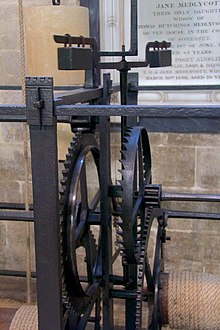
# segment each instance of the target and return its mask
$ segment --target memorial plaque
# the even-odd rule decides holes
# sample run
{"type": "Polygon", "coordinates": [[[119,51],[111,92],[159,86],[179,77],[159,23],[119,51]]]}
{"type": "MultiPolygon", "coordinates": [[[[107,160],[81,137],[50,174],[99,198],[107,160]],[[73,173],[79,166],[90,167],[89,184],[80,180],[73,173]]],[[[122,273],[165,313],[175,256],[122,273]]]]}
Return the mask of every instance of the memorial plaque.
{"type": "Polygon", "coordinates": [[[220,78],[220,0],[212,1],[177,1],[167,2],[163,0],[139,0],[139,21],[138,25],[139,35],[139,60],[144,59],[145,46],[148,41],[162,41],[164,40],[172,42],[172,67],[163,68],[143,69],[140,70],[140,81],[142,85],[212,85],[219,84],[220,78]]]}

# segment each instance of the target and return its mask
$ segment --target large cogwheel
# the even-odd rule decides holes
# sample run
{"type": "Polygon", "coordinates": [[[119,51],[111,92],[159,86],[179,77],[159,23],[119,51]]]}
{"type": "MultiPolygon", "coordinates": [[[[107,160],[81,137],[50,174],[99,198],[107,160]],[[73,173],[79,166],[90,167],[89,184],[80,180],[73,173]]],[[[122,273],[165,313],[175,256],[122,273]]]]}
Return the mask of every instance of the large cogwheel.
{"type": "Polygon", "coordinates": [[[122,165],[121,173],[122,177],[121,182],[121,219],[119,219],[117,226],[119,228],[118,233],[122,236],[122,240],[120,241],[122,252],[122,259],[124,263],[133,264],[137,264],[140,254],[140,246],[141,234],[144,228],[145,218],[144,189],[146,184],[149,184],[151,180],[151,158],[150,147],[147,132],[143,127],[133,127],[126,130],[124,137],[122,152],[122,157],[121,161],[122,165]]]}
{"type": "MultiPolygon", "coordinates": [[[[153,219],[152,215],[153,209],[152,207],[149,207],[147,211],[146,219],[143,232],[142,237],[140,244],[141,251],[138,265],[137,270],[137,288],[136,309],[136,326],[135,330],[140,330],[142,329],[143,305],[144,295],[146,295],[146,293],[144,289],[144,282],[146,273],[148,266],[147,262],[148,263],[146,251],[147,245],[149,240],[150,232],[151,227],[153,219]]],[[[148,284],[148,291],[149,289],[149,282],[148,284]]],[[[146,310],[145,313],[146,315],[146,310]]]]}
{"type": "Polygon", "coordinates": [[[98,184],[94,194],[88,191],[87,167],[93,163],[93,168],[96,168],[97,181],[99,184],[99,151],[93,134],[86,134],[76,133],[70,145],[64,166],[63,177],[61,181],[62,189],[60,193],[60,219],[61,231],[60,235],[61,239],[62,281],[63,302],[65,315],[68,318],[67,314],[76,315],[74,322],[87,310],[90,305],[93,305],[99,295],[99,284],[96,274],[99,255],[99,249],[96,244],[95,235],[99,237],[99,229],[95,227],[95,233],[93,236],[92,227],[89,222],[89,216],[94,213],[98,206],[100,193],[98,184]]]}
{"type": "Polygon", "coordinates": [[[156,240],[153,270],[149,263],[148,253],[148,248],[152,225],[154,219],[158,218],[161,212],[154,212],[155,210],[160,208],[160,186],[156,185],[147,185],[145,188],[145,195],[146,215],[145,222],[140,241],[140,255],[137,270],[137,287],[136,310],[136,323],[135,330],[147,329],[158,330],[162,328],[159,306],[159,279],[161,268],[161,247],[162,241],[161,242],[162,226],[158,223],[157,237],[156,240]],[[147,315],[147,310],[144,310],[144,303],[148,302],[148,318],[147,315]],[[147,290],[145,289],[147,284],[147,290]]]}

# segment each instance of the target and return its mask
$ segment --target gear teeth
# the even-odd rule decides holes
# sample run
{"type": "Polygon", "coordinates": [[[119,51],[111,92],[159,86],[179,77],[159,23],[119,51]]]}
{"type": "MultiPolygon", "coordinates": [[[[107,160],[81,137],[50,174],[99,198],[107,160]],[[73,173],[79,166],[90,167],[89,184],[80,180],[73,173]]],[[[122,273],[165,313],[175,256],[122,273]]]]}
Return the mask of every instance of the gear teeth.
{"type": "Polygon", "coordinates": [[[135,162],[134,160],[138,153],[138,157],[143,164],[143,169],[139,166],[140,175],[143,176],[144,183],[150,180],[150,149],[146,131],[144,128],[138,127],[133,128],[129,127],[125,131],[123,138],[120,163],[122,164],[120,172],[123,178],[117,182],[121,185],[122,191],[120,204],[122,209],[121,222],[117,221],[116,235],[119,235],[118,244],[121,244],[120,253],[123,265],[127,265],[136,260],[137,264],[138,276],[137,294],[136,303],[136,318],[135,329],[140,330],[142,325],[141,314],[142,302],[144,298],[143,293],[145,266],[145,261],[148,257],[146,253],[146,249],[149,237],[149,224],[151,220],[151,215],[152,209],[147,212],[145,219],[136,219],[137,230],[136,239],[133,236],[133,231],[130,225],[131,213],[135,196],[135,190],[130,191],[131,186],[133,181],[130,177],[129,173],[135,173],[135,162]],[[134,144],[134,143],[136,143],[136,149],[134,144]],[[141,141],[143,142],[141,147],[141,141]],[[146,140],[146,145],[144,144],[146,140]]]}
{"type": "Polygon", "coordinates": [[[123,231],[120,227],[120,229],[116,229],[117,234],[121,236],[123,235],[123,231]]]}
{"type": "Polygon", "coordinates": [[[122,189],[123,192],[123,180],[117,180],[117,182],[121,185],[122,189]]]}
{"type": "Polygon", "coordinates": [[[116,220],[118,221],[116,222],[118,226],[121,226],[123,223],[122,219],[120,218],[116,220]]]}
{"type": "MultiPolygon", "coordinates": [[[[60,203],[62,207],[65,203],[65,190],[61,190],[60,193],[60,197],[59,195],[60,199],[60,203]]],[[[62,215],[63,217],[63,214],[62,215]]]]}
{"type": "Polygon", "coordinates": [[[65,169],[61,171],[63,172],[62,173],[63,177],[67,178],[66,177],[68,176],[69,172],[69,170],[65,169]]]}
{"type": "Polygon", "coordinates": [[[123,139],[123,145],[126,144],[130,143],[129,142],[129,136],[125,136],[123,139]]]}
{"type": "MultiPolygon", "coordinates": [[[[69,259],[67,255],[66,244],[67,237],[66,226],[66,206],[72,172],[73,169],[79,152],[82,146],[91,145],[90,137],[84,139],[84,135],[81,141],[79,140],[82,136],[82,132],[77,132],[71,142],[67,152],[66,159],[63,164],[62,179],[60,182],[61,187],[60,192],[60,208],[59,212],[60,216],[60,245],[61,261],[62,283],[62,301],[66,317],[68,318],[69,313],[73,313],[77,316],[82,315],[89,304],[93,301],[93,297],[82,298],[82,302],[79,297],[72,297],[69,292],[68,281],[66,276],[69,276],[67,272],[67,266],[69,266],[69,259]]],[[[94,256],[96,257],[97,247],[94,236],[91,232],[91,240],[90,238],[91,249],[94,256]]]]}
{"type": "MultiPolygon", "coordinates": [[[[121,152],[122,158],[125,158],[127,149],[126,143],[125,142],[122,144],[122,148],[121,152]]],[[[128,146],[128,143],[127,144],[128,146]]]]}
{"type": "Polygon", "coordinates": [[[121,174],[121,170],[124,170],[124,166],[123,159],[119,159],[119,161],[121,164],[121,169],[118,169],[118,170],[121,174]]]}
{"type": "Polygon", "coordinates": [[[65,169],[69,170],[69,168],[71,164],[71,162],[69,161],[65,161],[64,164],[65,169]]]}
{"type": "Polygon", "coordinates": [[[123,245],[124,241],[121,239],[122,240],[117,240],[117,243],[123,245]]]}
{"type": "MultiPolygon", "coordinates": [[[[129,140],[128,140],[124,142],[123,141],[122,147],[122,151],[127,151],[130,144],[129,145],[129,140]]],[[[125,156],[126,156],[126,155],[125,154],[125,156]]]]}
{"type": "Polygon", "coordinates": [[[144,225],[144,229],[140,238],[139,250],[140,252],[138,269],[137,282],[137,288],[136,309],[136,317],[135,328],[136,330],[140,330],[142,325],[141,315],[142,315],[141,311],[142,307],[142,302],[144,298],[143,295],[144,275],[145,269],[146,249],[147,239],[149,232],[149,224],[151,217],[153,209],[153,207],[149,207],[147,211],[147,213],[144,225]]]}
{"type": "Polygon", "coordinates": [[[60,184],[63,186],[65,186],[67,182],[67,178],[62,178],[64,179],[60,180],[60,184]]]}
{"type": "Polygon", "coordinates": [[[126,131],[124,133],[124,137],[130,137],[131,129],[126,129],[126,131]]]}
{"type": "Polygon", "coordinates": [[[66,153],[66,157],[67,161],[69,161],[70,163],[72,156],[69,152],[67,155],[66,153]]]}
{"type": "Polygon", "coordinates": [[[74,151],[72,147],[68,147],[68,153],[72,156],[74,151]]]}
{"type": "Polygon", "coordinates": [[[121,159],[120,161],[123,167],[124,172],[125,170],[124,168],[126,164],[126,160],[125,159],[121,159]]]}

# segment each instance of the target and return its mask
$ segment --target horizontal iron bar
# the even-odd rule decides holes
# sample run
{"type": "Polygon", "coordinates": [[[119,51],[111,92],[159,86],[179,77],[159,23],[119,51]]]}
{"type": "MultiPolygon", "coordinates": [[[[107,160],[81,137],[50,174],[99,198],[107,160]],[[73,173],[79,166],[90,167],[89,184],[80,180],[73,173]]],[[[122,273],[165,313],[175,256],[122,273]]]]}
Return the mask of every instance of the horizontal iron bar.
{"type": "Polygon", "coordinates": [[[0,220],[9,221],[22,221],[26,222],[28,221],[33,222],[34,220],[34,215],[33,211],[27,211],[29,212],[23,211],[0,211],[0,220]]]}
{"type": "Polygon", "coordinates": [[[22,105],[0,105],[0,121],[3,122],[22,122],[26,121],[26,106],[22,105]]]}
{"type": "Polygon", "coordinates": [[[107,105],[91,106],[79,105],[65,106],[66,105],[56,107],[56,116],[120,116],[136,116],[160,118],[220,118],[220,105],[206,106],[167,106],[163,105],[157,106],[147,105],[143,106],[123,105],[107,105]]]}
{"type": "Polygon", "coordinates": [[[220,202],[220,195],[210,194],[195,194],[181,193],[177,193],[163,192],[161,196],[161,200],[164,201],[182,201],[201,202],[199,201],[206,202],[220,202]]]}
{"type": "MultiPolygon", "coordinates": [[[[162,91],[183,90],[194,90],[198,91],[205,90],[218,90],[220,89],[220,85],[172,85],[174,86],[168,85],[157,85],[153,86],[141,85],[139,86],[129,86],[129,91],[151,91],[153,90],[158,91],[162,91]]],[[[68,90],[70,91],[81,88],[82,87],[76,86],[54,86],[53,90],[58,91],[64,91],[68,90]]],[[[11,90],[22,90],[21,86],[4,85],[6,86],[0,86],[0,90],[6,90],[4,91],[11,90]]],[[[120,56],[124,53],[122,52],[115,52],[115,54],[121,54],[118,56],[120,56]]],[[[108,55],[108,53],[112,56],[113,52],[106,52],[108,55]]],[[[105,53],[101,51],[101,55],[101,56],[105,56],[107,55],[102,55],[103,54],[105,53]]]]}
{"type": "Polygon", "coordinates": [[[5,85],[6,86],[2,85],[0,86],[0,90],[5,90],[3,91],[12,90],[22,90],[22,86],[19,86],[5,85]]]}
{"type": "Polygon", "coordinates": [[[112,298],[123,299],[136,299],[137,295],[137,293],[133,291],[126,291],[114,289],[112,290],[111,290],[110,294],[112,298]]]}
{"type": "Polygon", "coordinates": [[[97,318],[95,317],[89,317],[88,320],[88,322],[93,323],[97,322],[97,318]]]}
{"type": "MultiPolygon", "coordinates": [[[[70,90],[79,89],[79,86],[54,86],[54,88],[52,88],[56,91],[63,91],[70,90]]],[[[0,90],[8,91],[13,90],[20,90],[18,91],[22,90],[22,86],[18,86],[6,85],[1,85],[0,88],[0,90]]]]}
{"type": "Polygon", "coordinates": [[[220,220],[220,213],[213,213],[197,212],[183,211],[165,210],[164,213],[168,218],[173,218],[182,219],[180,218],[189,219],[193,219],[210,220],[220,220]]]}
{"type": "Polygon", "coordinates": [[[110,275],[110,282],[114,284],[112,285],[123,285],[125,284],[123,276],[117,275],[110,275]]]}
{"type": "Polygon", "coordinates": [[[101,225],[101,218],[100,213],[89,213],[87,220],[87,224],[92,225],[101,225]]]}
{"type": "Polygon", "coordinates": [[[117,56],[121,57],[122,56],[136,56],[137,54],[137,52],[135,51],[99,51],[99,53],[98,53],[100,57],[107,56],[105,57],[113,56],[117,57],[117,56]]]}
{"type": "MultiPolygon", "coordinates": [[[[0,276],[18,277],[26,277],[26,273],[25,271],[21,271],[5,270],[0,270],[0,276]]],[[[31,272],[31,276],[32,278],[36,278],[36,272],[31,272]]]]}
{"type": "MultiPolygon", "coordinates": [[[[0,202],[0,210],[2,209],[21,210],[25,210],[25,204],[21,203],[8,203],[0,202]]],[[[33,204],[30,204],[29,206],[29,210],[33,210],[33,204]]]]}

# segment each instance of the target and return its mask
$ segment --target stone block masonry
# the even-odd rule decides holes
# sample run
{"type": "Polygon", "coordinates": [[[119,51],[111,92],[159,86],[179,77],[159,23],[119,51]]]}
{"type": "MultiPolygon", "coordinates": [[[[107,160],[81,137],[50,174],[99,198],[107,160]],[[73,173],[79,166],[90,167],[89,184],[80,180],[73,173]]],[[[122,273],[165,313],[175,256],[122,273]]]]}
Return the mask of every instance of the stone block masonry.
{"type": "MultiPolygon", "coordinates": [[[[153,158],[153,183],[162,183],[164,191],[182,192],[211,194],[216,193],[220,194],[219,177],[219,173],[218,169],[220,165],[219,152],[220,135],[214,135],[203,134],[161,134],[151,133],[150,136],[153,158]]],[[[219,221],[171,219],[168,222],[168,235],[172,240],[165,245],[165,266],[167,271],[172,270],[188,270],[196,272],[207,272],[219,274],[220,270],[218,266],[220,258],[218,247],[220,243],[219,237],[220,225],[219,221]]],[[[220,213],[220,203],[166,202],[162,206],[175,210],[182,210],[220,213]]]]}
{"type": "MultiPolygon", "coordinates": [[[[24,202],[24,170],[23,147],[23,140],[22,125],[17,123],[0,123],[0,191],[0,202],[15,202],[19,203],[24,202]]],[[[1,0],[0,21],[0,66],[1,70],[0,81],[0,86],[17,86],[21,85],[21,79],[20,58],[18,8],[18,0],[1,0]]],[[[25,270],[25,225],[22,223],[8,222],[0,221],[0,269],[25,270]]],[[[13,91],[0,90],[0,104],[20,104],[22,99],[20,91],[13,91]]],[[[52,1],[48,0],[40,0],[38,3],[34,0],[23,0],[23,6],[42,5],[51,5],[52,1]]],[[[35,268],[33,228],[32,229],[32,270],[36,269],[35,268]]],[[[62,5],[74,5],[79,4],[79,0],[63,0],[62,5]]],[[[31,185],[31,174],[30,176],[30,187],[31,185]]],[[[31,186],[30,193],[32,195],[31,186]]]]}

